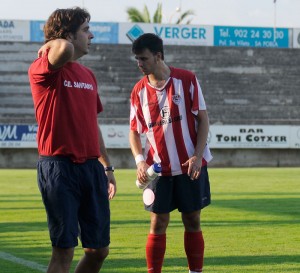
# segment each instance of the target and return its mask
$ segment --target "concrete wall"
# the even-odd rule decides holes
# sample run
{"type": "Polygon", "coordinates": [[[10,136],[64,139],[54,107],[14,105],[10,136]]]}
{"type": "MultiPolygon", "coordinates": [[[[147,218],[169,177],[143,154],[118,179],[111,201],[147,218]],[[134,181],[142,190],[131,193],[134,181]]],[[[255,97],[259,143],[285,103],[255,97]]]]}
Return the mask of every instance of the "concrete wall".
{"type": "MultiPolygon", "coordinates": [[[[300,125],[300,50],[290,49],[218,47],[172,46],[165,46],[165,59],[167,64],[191,70],[195,72],[200,81],[206,101],[211,124],[240,125],[300,125]]],[[[93,70],[99,83],[101,98],[105,109],[99,118],[99,122],[107,124],[127,124],[129,115],[129,100],[130,92],[134,84],[141,76],[129,45],[99,45],[93,45],[89,55],[82,57],[81,62],[93,70]]],[[[27,70],[30,64],[37,55],[37,51],[41,44],[37,43],[26,43],[0,42],[0,124],[28,124],[35,123],[33,107],[27,74],[27,70]]],[[[214,159],[210,166],[300,166],[299,150],[239,149],[224,150],[220,149],[214,149],[214,159]]],[[[32,149],[0,149],[0,167],[35,167],[36,151],[32,149]]],[[[134,166],[130,150],[111,150],[110,153],[116,166],[125,168],[134,166]]]]}
{"type": "MultiPolygon", "coordinates": [[[[299,150],[271,149],[212,149],[212,153],[214,158],[209,165],[211,167],[300,167],[300,161],[299,150]]],[[[0,149],[0,168],[35,168],[38,157],[37,150],[35,149],[0,149]]],[[[120,168],[135,168],[135,163],[130,150],[128,149],[108,149],[111,161],[117,169],[120,168]]]]}

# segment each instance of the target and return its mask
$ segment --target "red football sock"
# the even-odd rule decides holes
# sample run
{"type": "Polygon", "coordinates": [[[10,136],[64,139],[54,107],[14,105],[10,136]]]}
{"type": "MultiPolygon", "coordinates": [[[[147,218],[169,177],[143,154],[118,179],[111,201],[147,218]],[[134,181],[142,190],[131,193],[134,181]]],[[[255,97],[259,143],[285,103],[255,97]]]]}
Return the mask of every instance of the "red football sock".
{"type": "Polygon", "coordinates": [[[146,254],[148,270],[148,273],[161,273],[166,247],[166,234],[158,235],[153,234],[149,234],[147,239],[146,248],[146,254]]]}
{"type": "Polygon", "coordinates": [[[198,272],[202,272],[204,256],[204,241],[203,236],[201,231],[197,232],[185,232],[184,237],[184,242],[185,250],[187,257],[189,267],[190,271],[198,272]]]}

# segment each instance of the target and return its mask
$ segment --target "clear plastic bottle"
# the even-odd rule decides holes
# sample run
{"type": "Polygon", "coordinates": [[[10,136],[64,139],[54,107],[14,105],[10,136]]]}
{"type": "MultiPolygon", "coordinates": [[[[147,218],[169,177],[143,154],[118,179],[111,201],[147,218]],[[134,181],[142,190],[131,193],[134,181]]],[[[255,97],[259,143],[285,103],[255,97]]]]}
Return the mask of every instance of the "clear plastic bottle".
{"type": "Polygon", "coordinates": [[[145,189],[149,184],[152,181],[158,176],[162,169],[161,165],[158,163],[154,163],[154,164],[150,166],[147,170],[147,182],[144,184],[140,183],[137,179],[136,182],[136,184],[139,189],[145,189]]]}

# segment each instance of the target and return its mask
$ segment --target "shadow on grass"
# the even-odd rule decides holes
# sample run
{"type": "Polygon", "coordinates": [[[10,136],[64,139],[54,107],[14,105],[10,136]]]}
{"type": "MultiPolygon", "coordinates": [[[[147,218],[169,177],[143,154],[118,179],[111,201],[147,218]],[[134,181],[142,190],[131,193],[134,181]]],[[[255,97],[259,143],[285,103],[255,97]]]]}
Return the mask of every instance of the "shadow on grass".
{"type": "MultiPolygon", "coordinates": [[[[242,266],[262,265],[266,266],[270,265],[289,264],[300,266],[300,261],[299,256],[295,255],[262,255],[260,256],[238,256],[216,257],[209,257],[205,258],[205,266],[242,266]]],[[[112,270],[110,272],[116,272],[120,269],[128,267],[133,267],[137,270],[132,272],[145,272],[146,266],[145,259],[122,259],[108,258],[105,262],[104,270],[112,270]]],[[[185,257],[179,257],[175,258],[165,258],[164,267],[167,271],[168,268],[179,267],[187,268],[187,261],[185,257]]]]}
{"type": "Polygon", "coordinates": [[[300,194],[300,192],[274,192],[271,191],[267,192],[229,192],[214,192],[213,195],[216,196],[273,196],[271,197],[278,196],[292,196],[290,197],[299,196],[300,194]]]}
{"type": "Polygon", "coordinates": [[[211,206],[215,206],[225,208],[236,209],[240,210],[256,212],[265,214],[270,215],[270,214],[277,215],[288,216],[294,216],[299,220],[299,216],[300,198],[275,198],[265,199],[245,199],[223,200],[213,200],[211,206]]]}
{"type": "MultiPolygon", "coordinates": [[[[282,220],[266,221],[253,220],[235,221],[236,220],[230,221],[222,221],[221,219],[217,221],[209,221],[203,220],[202,226],[245,226],[254,225],[252,226],[271,225],[269,226],[286,224],[290,225],[300,225],[300,219],[291,220],[287,220],[281,221],[282,220]]],[[[44,222],[32,222],[28,223],[22,222],[12,222],[0,223],[0,233],[13,232],[20,232],[43,231],[48,230],[47,225],[46,218],[44,222]]],[[[118,229],[122,226],[130,227],[131,224],[134,227],[138,226],[143,227],[141,226],[149,227],[149,221],[147,217],[146,219],[142,220],[127,220],[111,221],[111,230],[118,229]]],[[[171,220],[170,227],[178,226],[183,227],[181,220],[171,220]]]]}
{"type": "MultiPolygon", "coordinates": [[[[251,266],[260,265],[265,266],[285,264],[293,265],[300,268],[300,257],[297,255],[257,255],[253,256],[237,256],[215,257],[205,257],[205,266],[209,267],[214,266],[240,266],[241,268],[244,266],[251,266]]],[[[144,258],[120,258],[121,254],[115,253],[116,249],[112,248],[110,254],[104,263],[103,270],[100,272],[118,272],[127,268],[132,268],[131,272],[139,272],[144,273],[146,269],[146,263],[144,258]],[[117,254],[119,258],[116,258],[117,254]]],[[[50,255],[50,247],[40,247],[36,248],[28,248],[16,249],[13,248],[5,249],[0,250],[17,257],[36,262],[43,265],[47,265],[50,255]]],[[[185,257],[178,257],[174,258],[166,257],[164,263],[164,269],[168,272],[174,267],[178,267],[187,268],[187,261],[185,257]]],[[[74,259],[73,266],[79,261],[74,259]]],[[[0,266],[1,264],[1,258],[0,260],[0,266]]]]}
{"type": "Polygon", "coordinates": [[[299,264],[300,266],[300,256],[298,255],[256,255],[252,256],[248,255],[246,256],[237,256],[215,257],[209,257],[205,258],[205,264],[208,265],[248,265],[269,264],[279,264],[286,263],[299,264]]]}
{"type": "Polygon", "coordinates": [[[47,224],[45,218],[45,222],[12,222],[0,223],[0,233],[13,232],[20,232],[37,231],[41,231],[48,230],[47,224]]]}

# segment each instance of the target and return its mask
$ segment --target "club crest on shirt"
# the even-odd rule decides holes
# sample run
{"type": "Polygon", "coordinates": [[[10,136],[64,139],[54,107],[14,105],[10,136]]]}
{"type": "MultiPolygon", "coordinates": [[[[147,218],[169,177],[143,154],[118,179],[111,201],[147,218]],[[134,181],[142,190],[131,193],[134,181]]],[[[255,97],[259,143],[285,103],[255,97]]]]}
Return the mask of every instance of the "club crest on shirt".
{"type": "Polygon", "coordinates": [[[164,106],[161,110],[160,112],[161,114],[162,119],[168,119],[170,116],[170,110],[168,106],[164,106]]]}
{"type": "Polygon", "coordinates": [[[177,105],[179,105],[180,104],[182,99],[180,95],[178,94],[172,96],[172,101],[177,105]]]}

